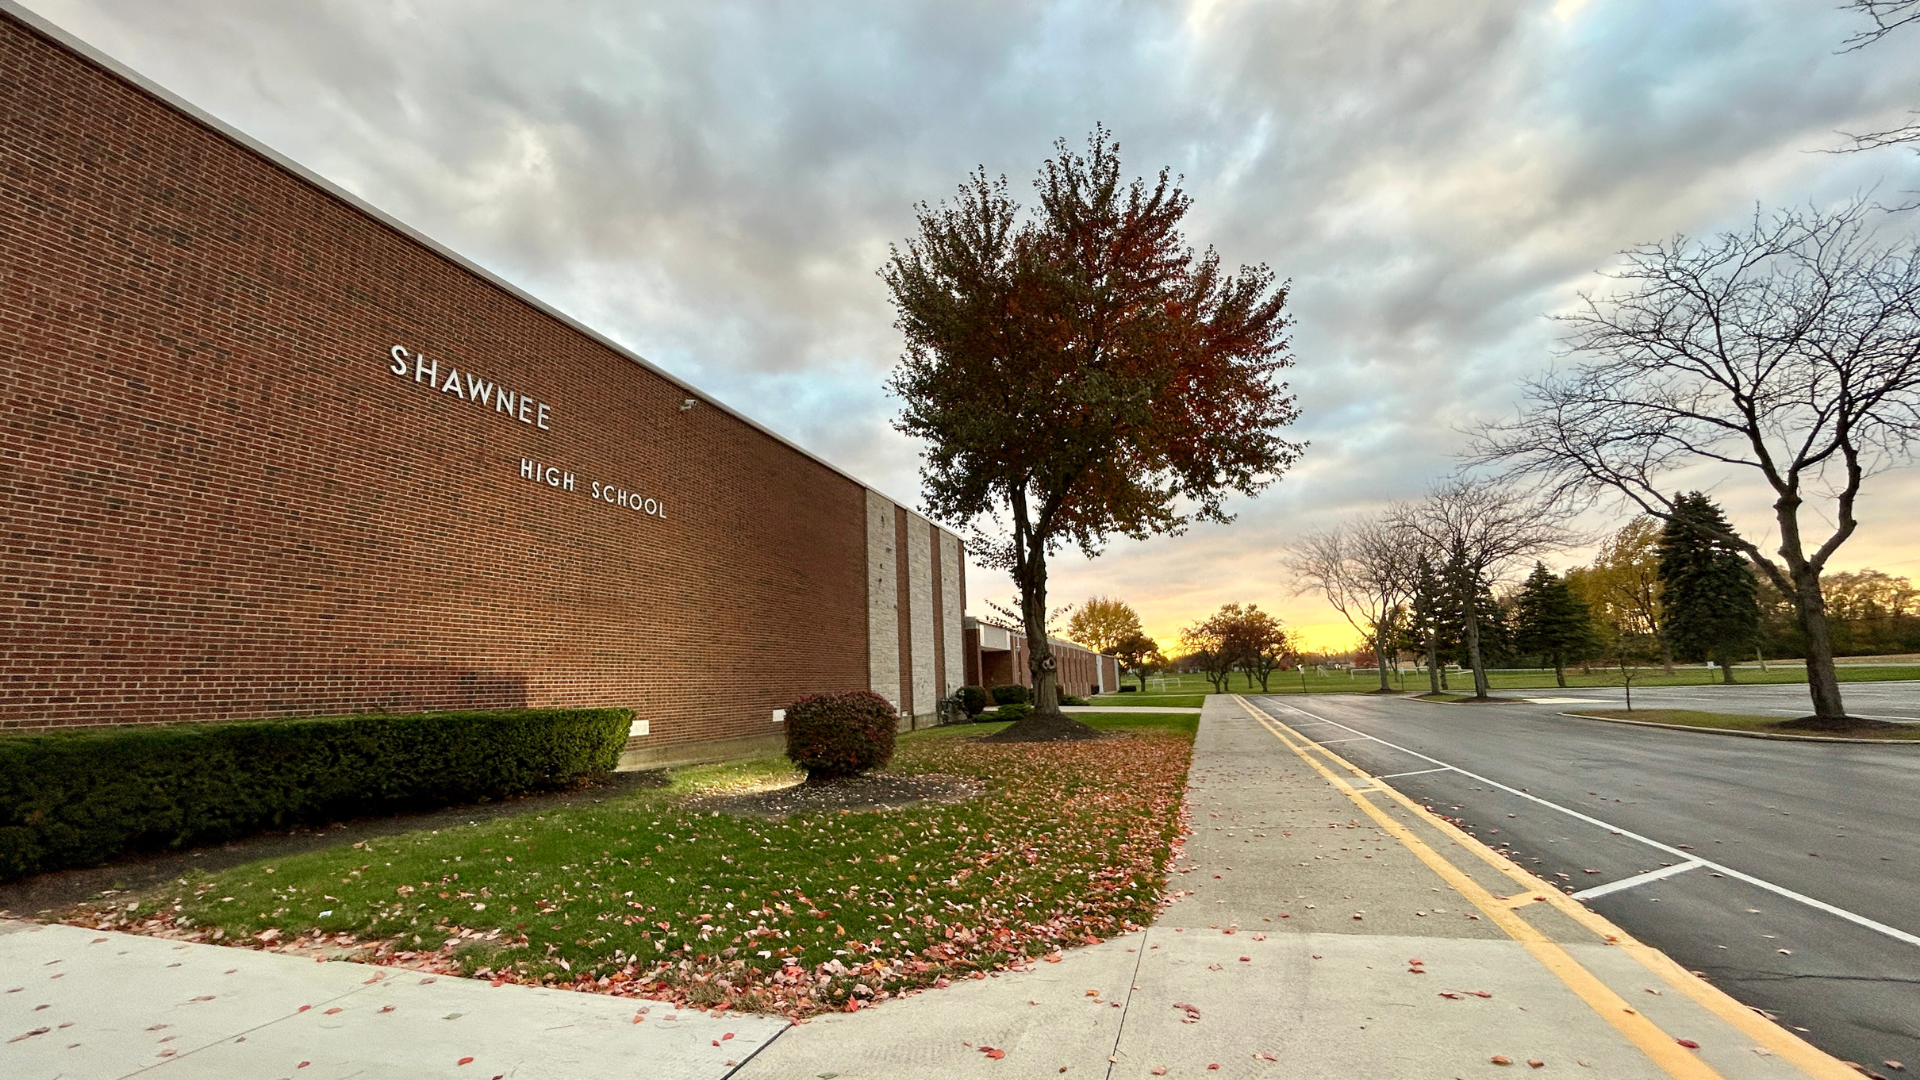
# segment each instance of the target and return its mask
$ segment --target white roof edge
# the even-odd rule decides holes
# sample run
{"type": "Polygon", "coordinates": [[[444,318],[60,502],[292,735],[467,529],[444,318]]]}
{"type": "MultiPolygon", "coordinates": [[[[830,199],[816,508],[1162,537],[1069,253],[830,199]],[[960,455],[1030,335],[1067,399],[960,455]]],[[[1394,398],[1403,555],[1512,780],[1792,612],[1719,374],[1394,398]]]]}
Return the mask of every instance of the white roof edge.
{"type": "MultiPolygon", "coordinates": [[[[0,11],[132,85],[195,122],[236,143],[326,195],[341,202],[498,289],[794,451],[830,469],[843,478],[911,510],[913,504],[902,502],[659,366],[358,197],[251,136],[216,117],[13,0],[0,0],[0,11]]],[[[928,518],[929,522],[957,538],[951,529],[928,518]]]]}
{"type": "MultiPolygon", "coordinates": [[[[993,627],[1025,639],[1024,631],[1015,627],[1010,627],[994,621],[973,616],[966,616],[965,621],[974,623],[976,627],[993,627]]],[[[1047,639],[1050,644],[1075,650],[1101,657],[1112,658],[1110,654],[1099,653],[1088,647],[1073,641],[1049,635],[1047,639]]]]}

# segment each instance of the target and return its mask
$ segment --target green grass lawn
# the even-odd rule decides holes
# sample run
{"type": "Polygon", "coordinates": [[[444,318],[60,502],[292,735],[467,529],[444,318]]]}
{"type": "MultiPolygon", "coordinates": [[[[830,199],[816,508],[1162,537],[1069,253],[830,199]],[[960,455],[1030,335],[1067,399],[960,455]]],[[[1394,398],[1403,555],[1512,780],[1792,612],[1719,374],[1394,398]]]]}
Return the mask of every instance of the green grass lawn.
{"type": "Polygon", "coordinates": [[[1104,694],[1088,699],[1092,706],[1141,707],[1171,707],[1198,708],[1202,706],[1206,695],[1202,693],[1157,695],[1151,694],[1130,693],[1126,694],[1104,694]]]}
{"type": "MultiPolygon", "coordinates": [[[[1236,673],[1229,681],[1228,692],[1242,694],[1362,693],[1378,688],[1378,676],[1372,670],[1316,672],[1310,669],[1303,678],[1297,671],[1276,671],[1269,676],[1268,690],[1263,691],[1255,680],[1250,689],[1246,676],[1236,673]]],[[[1215,692],[1203,675],[1168,675],[1164,691],[1150,679],[1150,694],[1103,695],[1093,700],[1097,704],[1170,704],[1215,692]]],[[[1634,678],[1635,687],[1719,684],[1720,674],[1697,665],[1680,667],[1670,677],[1656,667],[1639,669],[1634,678]]],[[[1870,665],[1842,664],[1836,668],[1840,682],[1902,681],[1920,679],[1920,665],[1870,665]]],[[[1797,664],[1770,662],[1766,672],[1756,664],[1735,667],[1735,678],[1744,684],[1805,684],[1805,668],[1797,664]]],[[[1552,670],[1536,671],[1489,671],[1489,682],[1493,690],[1558,688],[1552,670]]],[[[1567,673],[1567,688],[1613,687],[1623,685],[1619,670],[1596,666],[1590,674],[1573,667],[1567,673]]],[[[1412,670],[1397,674],[1389,671],[1389,685],[1396,690],[1423,694],[1430,686],[1425,671],[1412,670]]],[[[1473,685],[1471,671],[1448,673],[1448,691],[1472,693],[1473,685]]]]}
{"type": "Polygon", "coordinates": [[[975,741],[1003,725],[962,725],[901,736],[891,771],[966,775],[987,789],[970,802],[879,812],[818,813],[773,820],[690,812],[689,799],[772,788],[801,778],[782,757],[675,770],[667,787],[600,803],[382,838],[189,877],[69,921],[302,953],[334,949],[359,959],[513,981],[798,1015],[844,1009],[1121,933],[1153,918],[1175,836],[1196,718],[1088,714],[1084,719],[1118,736],[1090,742],[1000,745],[975,741]]]}
{"type": "MultiPolygon", "coordinates": [[[[1823,733],[1801,730],[1782,729],[1781,724],[1790,718],[1775,715],[1729,714],[1690,710],[1664,709],[1637,709],[1629,711],[1622,709],[1577,710],[1573,715],[1631,720],[1683,726],[1797,735],[1817,735],[1823,733]]],[[[1857,737],[1911,741],[1920,741],[1920,724],[1903,724],[1889,728],[1860,731],[1857,737]]]]}

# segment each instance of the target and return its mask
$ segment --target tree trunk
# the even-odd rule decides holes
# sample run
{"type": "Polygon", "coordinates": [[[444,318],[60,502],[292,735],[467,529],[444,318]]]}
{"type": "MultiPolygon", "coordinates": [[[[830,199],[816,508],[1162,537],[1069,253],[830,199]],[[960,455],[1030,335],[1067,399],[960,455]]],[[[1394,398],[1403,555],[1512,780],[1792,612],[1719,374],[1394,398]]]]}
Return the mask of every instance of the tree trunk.
{"type": "Polygon", "coordinates": [[[1834,661],[1830,631],[1817,571],[1809,568],[1794,574],[1801,625],[1807,639],[1806,660],[1809,690],[1814,708],[1814,721],[1845,723],[1846,715],[1840,692],[1834,661]]]}
{"type": "Polygon", "coordinates": [[[1378,636],[1375,643],[1377,666],[1379,677],[1379,693],[1392,693],[1392,689],[1387,672],[1386,646],[1387,647],[1386,635],[1383,630],[1378,636]]]}
{"type": "MultiPolygon", "coordinates": [[[[1675,674],[1674,661],[1671,645],[1662,635],[1657,638],[1661,641],[1663,672],[1669,676],[1675,674]]],[[[1656,636],[1659,633],[1656,628],[1656,636]]]]}
{"type": "Polygon", "coordinates": [[[1722,674],[1722,680],[1724,685],[1732,685],[1736,683],[1733,671],[1733,662],[1731,657],[1723,650],[1719,657],[1722,674]]]}
{"type": "Polygon", "coordinates": [[[1439,665],[1438,656],[1438,636],[1437,627],[1431,627],[1428,636],[1427,663],[1431,692],[1436,695],[1442,693],[1444,674],[1439,665]]]}
{"type": "MultiPolygon", "coordinates": [[[[1098,737],[1093,729],[1061,712],[1056,661],[1046,632],[1046,612],[1047,573],[1044,542],[1016,525],[1016,529],[1025,534],[1028,541],[1023,545],[1016,543],[1015,580],[1021,591],[1022,620],[1028,647],[1028,661],[1032,687],[1033,711],[1001,732],[988,737],[989,741],[1006,742],[1049,741],[1098,737]]],[[[1016,515],[1024,516],[1025,507],[1023,499],[1016,507],[1016,515]]]]}
{"type": "MultiPolygon", "coordinates": [[[[1470,598],[1464,609],[1466,643],[1473,676],[1476,699],[1486,699],[1490,697],[1489,686],[1481,653],[1477,616],[1470,598]]],[[[1468,596],[1472,598],[1473,592],[1471,586],[1468,591],[1468,596]]]]}
{"type": "Polygon", "coordinates": [[[1567,688],[1564,657],[1558,654],[1554,656],[1557,684],[1561,688],[1567,688]]]}

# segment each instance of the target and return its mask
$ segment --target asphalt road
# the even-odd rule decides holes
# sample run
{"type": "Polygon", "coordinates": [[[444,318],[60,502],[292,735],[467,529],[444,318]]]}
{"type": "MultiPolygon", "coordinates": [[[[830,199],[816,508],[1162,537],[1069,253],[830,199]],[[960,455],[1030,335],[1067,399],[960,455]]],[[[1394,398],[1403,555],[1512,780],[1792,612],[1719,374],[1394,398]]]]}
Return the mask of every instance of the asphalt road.
{"type": "MultiPolygon", "coordinates": [[[[1559,715],[1569,702],[1485,706],[1439,705],[1407,697],[1252,697],[1273,715],[1463,826],[1542,876],[1584,896],[1590,907],[1834,1055],[1892,1076],[1889,1059],[1920,1072],[1920,745],[1793,743],[1609,724],[1559,715]]],[[[1800,715],[1808,711],[1802,686],[1636,689],[1635,705],[1800,715]]],[[[1920,720],[1920,682],[1846,685],[1849,712],[1920,720]]],[[[1509,691],[1502,696],[1619,701],[1621,690],[1509,691]]]]}

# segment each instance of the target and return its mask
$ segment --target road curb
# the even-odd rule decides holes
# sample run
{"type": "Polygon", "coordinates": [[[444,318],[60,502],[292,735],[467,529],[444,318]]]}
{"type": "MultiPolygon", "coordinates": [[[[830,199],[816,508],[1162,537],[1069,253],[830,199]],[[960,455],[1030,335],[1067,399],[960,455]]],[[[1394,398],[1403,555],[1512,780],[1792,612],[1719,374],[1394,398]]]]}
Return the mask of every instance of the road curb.
{"type": "Polygon", "coordinates": [[[1798,735],[1679,725],[1599,716],[1563,711],[1559,715],[1585,720],[1679,731],[1769,740],[1876,745],[1900,745],[1920,747],[1920,740],[1873,739],[1826,736],[1798,735]]]}
{"type": "Polygon", "coordinates": [[[1496,697],[1483,701],[1464,700],[1460,701],[1439,701],[1423,695],[1410,695],[1412,699],[1434,705],[1484,707],[1491,705],[1522,704],[1529,704],[1525,699],[1496,697]]]}

